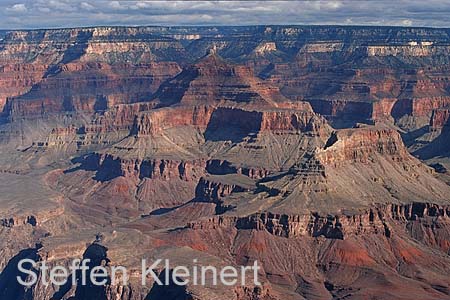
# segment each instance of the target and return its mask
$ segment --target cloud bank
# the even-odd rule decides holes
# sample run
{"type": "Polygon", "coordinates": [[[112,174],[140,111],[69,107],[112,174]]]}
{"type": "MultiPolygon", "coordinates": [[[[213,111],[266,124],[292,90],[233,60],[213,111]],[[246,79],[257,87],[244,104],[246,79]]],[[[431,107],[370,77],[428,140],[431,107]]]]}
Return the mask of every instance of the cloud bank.
{"type": "Polygon", "coordinates": [[[319,0],[309,1],[203,1],[178,1],[170,0],[164,1],[130,0],[1,0],[0,7],[0,29],[20,29],[111,25],[127,25],[131,26],[148,25],[240,25],[267,24],[317,24],[417,26],[450,27],[450,1],[442,0],[412,0],[408,1],[400,0],[386,0],[368,1],[346,0],[324,1],[319,0]]]}

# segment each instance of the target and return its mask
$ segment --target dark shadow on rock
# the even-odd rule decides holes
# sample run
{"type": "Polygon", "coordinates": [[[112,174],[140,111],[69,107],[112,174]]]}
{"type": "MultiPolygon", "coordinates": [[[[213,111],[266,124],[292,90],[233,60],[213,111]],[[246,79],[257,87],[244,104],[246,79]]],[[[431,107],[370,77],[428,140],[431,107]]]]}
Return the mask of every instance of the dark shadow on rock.
{"type": "Polygon", "coordinates": [[[77,36],[75,42],[69,47],[67,49],[64,53],[63,57],[59,64],[53,66],[48,69],[43,78],[54,76],[61,72],[61,65],[69,63],[79,58],[85,54],[88,45],[88,41],[92,38],[94,32],[86,31],[80,31],[77,36]]]}
{"type": "Polygon", "coordinates": [[[98,112],[103,115],[103,114],[108,108],[108,98],[104,95],[97,95],[94,105],[94,109],[97,113],[98,112]]]}
{"type": "Polygon", "coordinates": [[[161,103],[156,107],[164,107],[173,105],[181,102],[182,99],[186,92],[189,88],[192,81],[199,76],[199,71],[194,67],[188,67],[179,74],[173,78],[166,81],[167,82],[162,83],[152,98],[152,100],[158,99],[161,103]]]}
{"type": "Polygon", "coordinates": [[[99,154],[95,153],[75,158],[70,161],[74,164],[78,164],[78,166],[72,168],[64,171],[64,174],[72,173],[80,170],[89,171],[95,171],[96,173],[93,178],[98,181],[103,182],[109,181],[118,177],[122,176],[121,166],[120,159],[117,159],[111,156],[106,157],[103,161],[101,165],[99,164],[100,160],[99,154]]]}
{"type": "MultiPolygon", "coordinates": [[[[164,270],[158,277],[163,284],[164,285],[159,285],[155,283],[150,291],[144,299],[145,300],[192,300],[194,299],[187,290],[185,286],[181,286],[176,284],[173,280],[173,272],[171,269],[169,272],[169,281],[166,286],[165,283],[166,271],[164,270]]],[[[180,278],[178,281],[182,281],[180,278]]]]}
{"type": "Polygon", "coordinates": [[[217,215],[221,215],[229,211],[235,210],[237,207],[236,205],[226,204],[225,205],[223,201],[221,201],[217,203],[215,209],[215,214],[217,215]]]}
{"type": "Polygon", "coordinates": [[[213,159],[207,161],[206,170],[209,174],[217,175],[236,174],[238,173],[238,170],[236,166],[233,166],[231,162],[225,160],[221,160],[213,159]]]}
{"type": "Polygon", "coordinates": [[[8,114],[7,112],[0,112],[0,125],[3,125],[9,123],[8,114]]]}
{"type": "MultiPolygon", "coordinates": [[[[90,259],[90,262],[85,265],[89,267],[89,270],[86,274],[86,285],[82,285],[82,275],[81,271],[76,271],[76,280],[77,284],[75,292],[75,296],[70,298],[73,300],[107,300],[106,290],[106,286],[99,286],[90,281],[90,273],[94,267],[108,265],[110,261],[107,257],[107,248],[97,243],[92,243],[86,250],[83,255],[83,259],[90,259]]],[[[67,283],[64,285],[52,296],[51,300],[60,300],[72,289],[72,277],[69,277],[67,283]]],[[[107,281],[107,285],[112,281],[108,276],[107,281]]],[[[103,278],[98,278],[98,281],[102,281],[103,278]]]]}
{"type": "Polygon", "coordinates": [[[439,163],[436,163],[428,165],[431,167],[438,173],[444,174],[448,172],[448,170],[443,164],[439,163]]]}
{"type": "MultiPolygon", "coordinates": [[[[18,266],[19,262],[24,259],[30,259],[37,262],[39,259],[38,252],[38,248],[31,248],[20,251],[17,255],[10,259],[8,263],[4,269],[0,274],[0,299],[5,300],[32,300],[33,297],[31,289],[27,289],[18,282],[17,277],[18,275],[24,281],[26,281],[27,275],[19,271],[18,266]]],[[[38,270],[32,269],[32,266],[25,264],[24,268],[28,270],[32,270],[37,274],[38,270]]]]}
{"type": "MultiPolygon", "coordinates": [[[[344,233],[342,227],[342,225],[337,217],[331,215],[327,215],[327,222],[319,229],[313,233],[313,237],[316,237],[323,236],[329,239],[334,239],[343,240],[344,238],[344,233]]],[[[312,214],[316,219],[316,220],[321,217],[316,213],[312,214]]],[[[319,222],[314,222],[317,223],[319,222]]]]}
{"type": "Polygon", "coordinates": [[[150,212],[149,216],[158,216],[163,215],[167,213],[171,212],[183,206],[184,204],[173,207],[167,208],[162,208],[156,209],[151,212],[150,212]]]}
{"type": "Polygon", "coordinates": [[[257,187],[261,186],[260,185],[260,183],[263,183],[275,181],[279,180],[286,176],[295,175],[296,173],[295,169],[293,168],[289,170],[284,172],[268,176],[260,179],[257,183],[257,187]]]}
{"type": "Polygon", "coordinates": [[[412,115],[413,111],[413,101],[412,101],[408,99],[399,99],[399,100],[395,102],[391,111],[391,115],[396,119],[398,119],[404,116],[405,115],[412,115]]]}
{"type": "Polygon", "coordinates": [[[170,207],[165,207],[156,209],[151,212],[147,215],[143,215],[143,217],[154,216],[160,216],[171,212],[189,205],[193,203],[204,202],[206,201],[202,201],[196,198],[194,198],[182,204],[176,206],[170,207]]]}
{"type": "Polygon", "coordinates": [[[427,145],[412,153],[415,156],[423,160],[430,159],[436,157],[450,157],[450,128],[444,128],[441,134],[431,142],[427,145]]]}
{"type": "Polygon", "coordinates": [[[334,145],[338,140],[337,133],[335,132],[334,131],[327,141],[324,147],[324,151],[325,150],[330,147],[334,145]]]}
{"type": "Polygon", "coordinates": [[[229,141],[236,143],[243,141],[244,137],[249,137],[259,132],[261,128],[262,118],[263,117],[261,112],[251,111],[247,111],[239,109],[227,108],[218,108],[213,113],[204,134],[206,140],[213,141],[229,141]]]}
{"type": "Polygon", "coordinates": [[[75,172],[80,170],[91,171],[97,171],[99,166],[98,164],[98,160],[94,154],[91,154],[87,155],[74,158],[71,161],[72,164],[77,164],[79,165],[69,169],[66,170],[62,173],[66,174],[75,172]]]}
{"type": "Polygon", "coordinates": [[[427,125],[416,130],[406,133],[401,134],[402,139],[406,146],[408,147],[414,144],[415,143],[417,143],[416,139],[420,137],[429,132],[429,126],[427,125]]]}
{"type": "Polygon", "coordinates": [[[271,63],[270,63],[262,69],[258,75],[259,78],[263,80],[265,80],[269,79],[272,75],[272,74],[275,70],[275,64],[271,63]]]}

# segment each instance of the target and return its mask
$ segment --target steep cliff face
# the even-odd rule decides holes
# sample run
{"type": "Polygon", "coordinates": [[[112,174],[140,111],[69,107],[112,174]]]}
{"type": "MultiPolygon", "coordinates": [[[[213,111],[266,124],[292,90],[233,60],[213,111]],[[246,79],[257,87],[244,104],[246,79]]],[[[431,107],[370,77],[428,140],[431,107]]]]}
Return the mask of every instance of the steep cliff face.
{"type": "Polygon", "coordinates": [[[180,69],[176,63],[156,63],[141,65],[119,64],[109,65],[102,63],[90,63],[84,64],[80,62],[64,65],[57,70],[55,75],[44,78],[27,93],[23,95],[9,100],[11,104],[7,105],[5,110],[11,118],[64,112],[79,111],[89,112],[104,111],[117,104],[138,102],[150,98],[162,82],[178,73],[180,69]]]}
{"type": "Polygon", "coordinates": [[[438,109],[433,111],[433,114],[430,123],[430,127],[435,130],[438,130],[444,128],[442,127],[448,126],[448,122],[450,118],[450,109],[446,108],[441,108],[443,109],[438,109]]]}
{"type": "Polygon", "coordinates": [[[255,183],[248,177],[244,175],[236,173],[236,174],[225,176],[216,176],[212,175],[200,178],[195,191],[195,200],[216,203],[220,203],[223,198],[232,194],[241,192],[250,191],[255,187],[255,183]]]}
{"type": "Polygon", "coordinates": [[[204,169],[205,162],[201,161],[190,162],[163,160],[139,160],[121,159],[107,154],[101,155],[97,154],[93,157],[87,158],[87,163],[91,162],[98,163],[98,165],[88,165],[85,167],[97,170],[96,178],[101,181],[109,180],[115,177],[123,176],[128,178],[133,177],[141,179],[147,178],[154,179],[172,180],[177,178],[183,180],[189,181],[193,180],[192,175],[196,168],[200,170],[204,169]]]}
{"type": "Polygon", "coordinates": [[[388,56],[419,57],[424,57],[436,55],[445,55],[449,50],[449,46],[440,44],[435,45],[433,41],[412,41],[408,43],[403,45],[390,46],[386,45],[374,46],[367,46],[367,54],[370,56],[377,56],[382,57],[388,56]]]}
{"type": "Polygon", "coordinates": [[[8,97],[18,96],[29,91],[29,89],[43,77],[48,67],[48,65],[19,63],[8,62],[0,63],[0,110],[2,112],[8,97]]]}
{"type": "Polygon", "coordinates": [[[430,40],[418,39],[417,35],[414,42],[399,39],[389,43],[380,41],[375,37],[371,40],[366,40],[368,45],[359,44],[359,41],[352,44],[340,40],[338,36],[333,41],[307,42],[290,62],[274,62],[265,66],[255,65],[263,78],[279,86],[285,95],[292,99],[304,99],[311,103],[316,112],[327,116],[331,119],[364,121],[371,120],[380,121],[393,117],[397,120],[406,115],[417,118],[430,117],[433,109],[440,108],[448,105],[448,81],[445,75],[448,71],[448,61],[445,57],[449,50],[446,44],[437,44],[430,35],[430,40]],[[408,66],[407,70],[398,65],[408,66]]]}
{"type": "Polygon", "coordinates": [[[189,223],[188,228],[199,230],[215,229],[223,227],[234,227],[240,230],[249,230],[266,231],[273,235],[289,238],[303,237],[307,236],[314,237],[323,236],[330,239],[345,239],[352,235],[377,234],[392,238],[395,230],[400,224],[404,224],[406,233],[426,244],[447,253],[450,249],[450,245],[440,235],[448,229],[450,208],[429,203],[411,203],[406,205],[391,204],[379,205],[355,214],[350,213],[337,215],[329,215],[325,216],[318,213],[312,213],[308,215],[293,215],[270,213],[261,213],[243,217],[221,216],[189,223]],[[434,219],[443,227],[428,228],[429,224],[434,219]]]}
{"type": "Polygon", "coordinates": [[[374,154],[392,157],[390,159],[397,161],[408,160],[410,157],[403,143],[399,133],[391,129],[375,129],[370,127],[364,128],[341,130],[333,133],[327,142],[324,149],[318,151],[317,157],[323,164],[327,165],[338,164],[342,162],[354,161],[361,162],[368,162],[372,159],[374,154]]]}
{"type": "Polygon", "coordinates": [[[310,131],[319,133],[321,129],[321,125],[324,125],[323,121],[311,111],[308,105],[306,105],[304,110],[277,109],[263,110],[251,110],[235,108],[220,107],[213,112],[207,130],[211,132],[207,135],[214,135],[211,133],[224,128],[224,124],[231,128],[239,128],[244,133],[284,132],[303,132],[310,131]]]}
{"type": "Polygon", "coordinates": [[[160,109],[139,114],[136,118],[133,124],[133,128],[131,133],[140,136],[153,135],[161,132],[169,128],[187,126],[192,126],[205,129],[209,122],[211,117],[215,110],[214,106],[196,106],[192,107],[181,107],[164,109],[160,109]]]}

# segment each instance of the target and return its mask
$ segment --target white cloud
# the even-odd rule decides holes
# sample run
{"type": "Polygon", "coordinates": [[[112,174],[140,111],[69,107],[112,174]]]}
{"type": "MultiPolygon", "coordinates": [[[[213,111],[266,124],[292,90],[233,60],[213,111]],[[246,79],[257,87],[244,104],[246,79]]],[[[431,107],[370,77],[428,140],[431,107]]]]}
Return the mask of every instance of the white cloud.
{"type": "Polygon", "coordinates": [[[342,7],[342,2],[340,1],[324,1],[324,4],[323,4],[325,8],[330,9],[337,9],[341,7],[342,7]]]}
{"type": "Polygon", "coordinates": [[[75,6],[77,1],[57,0],[38,0],[37,2],[37,6],[47,8],[53,11],[71,12],[75,12],[79,9],[75,6]]]}
{"type": "Polygon", "coordinates": [[[126,7],[122,6],[122,4],[118,1],[112,1],[110,2],[109,3],[109,7],[113,9],[123,9],[126,7]]]}
{"type": "Polygon", "coordinates": [[[148,8],[152,5],[148,2],[138,2],[135,4],[135,8],[141,9],[146,8],[148,8]]]}
{"type": "Polygon", "coordinates": [[[25,4],[21,3],[19,4],[15,4],[10,7],[9,7],[6,9],[8,12],[21,13],[27,12],[27,8],[25,4]]]}
{"type": "Polygon", "coordinates": [[[403,26],[411,26],[413,25],[413,21],[408,19],[403,20],[401,23],[403,26]]]}
{"type": "Polygon", "coordinates": [[[91,4],[86,2],[81,2],[80,5],[81,8],[85,10],[94,10],[95,8],[96,7],[91,4]]]}

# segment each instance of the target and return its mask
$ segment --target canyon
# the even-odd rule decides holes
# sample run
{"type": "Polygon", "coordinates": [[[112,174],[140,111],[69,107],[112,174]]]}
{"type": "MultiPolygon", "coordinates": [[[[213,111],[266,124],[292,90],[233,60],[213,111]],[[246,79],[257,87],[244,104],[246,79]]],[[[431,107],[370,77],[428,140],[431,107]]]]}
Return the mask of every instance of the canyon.
{"type": "Polygon", "coordinates": [[[450,30],[435,28],[316,26],[250,26],[242,27],[104,27],[1,32],[0,49],[0,300],[105,300],[120,299],[209,300],[450,299],[450,112],[450,30]],[[202,264],[244,266],[260,261],[262,285],[226,286],[158,286],[153,280],[148,287],[140,284],[140,258],[168,258],[174,265],[192,266],[194,257],[202,264]],[[124,266],[132,273],[127,284],[45,286],[39,283],[27,289],[17,283],[17,261],[26,258],[66,267],[72,259],[88,258],[105,267],[124,266]]]}

